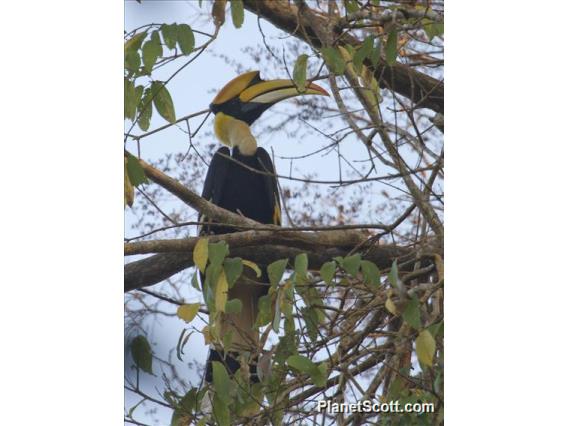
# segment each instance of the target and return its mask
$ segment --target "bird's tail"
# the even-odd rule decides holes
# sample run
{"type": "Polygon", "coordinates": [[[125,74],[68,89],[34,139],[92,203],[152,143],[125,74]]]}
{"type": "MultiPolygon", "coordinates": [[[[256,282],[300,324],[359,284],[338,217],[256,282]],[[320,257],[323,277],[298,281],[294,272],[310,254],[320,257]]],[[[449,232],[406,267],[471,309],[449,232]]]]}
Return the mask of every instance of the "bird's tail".
{"type": "Polygon", "coordinates": [[[249,369],[251,384],[259,381],[256,367],[259,353],[261,349],[259,345],[259,334],[255,324],[258,313],[258,305],[260,297],[267,294],[269,286],[264,283],[265,272],[259,280],[245,272],[228,291],[228,300],[239,299],[242,305],[241,312],[237,313],[223,314],[220,323],[220,334],[222,339],[230,342],[230,348],[211,347],[207,362],[205,376],[205,382],[212,383],[213,379],[212,365],[213,361],[218,361],[223,364],[231,376],[235,374],[239,368],[249,369]],[[232,337],[227,338],[228,334],[232,337]],[[247,354],[246,360],[244,354],[247,354]]]}

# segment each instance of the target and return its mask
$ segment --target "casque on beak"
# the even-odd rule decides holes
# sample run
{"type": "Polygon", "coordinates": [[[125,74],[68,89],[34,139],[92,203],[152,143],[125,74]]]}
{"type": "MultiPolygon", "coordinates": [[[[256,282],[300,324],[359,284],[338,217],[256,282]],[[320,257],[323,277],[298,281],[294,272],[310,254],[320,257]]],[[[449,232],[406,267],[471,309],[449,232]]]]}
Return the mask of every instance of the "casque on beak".
{"type": "Polygon", "coordinates": [[[259,71],[251,71],[238,76],[225,85],[211,103],[210,110],[216,114],[220,112],[231,117],[245,122],[250,125],[265,111],[271,106],[280,101],[294,97],[304,95],[316,95],[329,96],[327,91],[315,83],[307,83],[304,91],[299,91],[293,80],[280,79],[265,81],[261,79],[259,71]]]}
{"type": "Polygon", "coordinates": [[[239,96],[240,100],[243,102],[253,102],[274,104],[274,103],[293,97],[303,95],[318,95],[329,96],[326,90],[314,83],[308,83],[304,91],[300,91],[296,86],[293,80],[278,79],[276,80],[263,81],[253,85],[244,90],[239,96]]]}

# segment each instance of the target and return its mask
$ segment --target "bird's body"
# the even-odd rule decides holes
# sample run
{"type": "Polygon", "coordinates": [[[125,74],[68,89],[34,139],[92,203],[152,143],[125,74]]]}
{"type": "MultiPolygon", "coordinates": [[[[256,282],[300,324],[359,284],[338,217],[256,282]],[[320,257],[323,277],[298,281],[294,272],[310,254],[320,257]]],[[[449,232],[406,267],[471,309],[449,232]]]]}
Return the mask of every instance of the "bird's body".
{"type": "MultiPolygon", "coordinates": [[[[264,148],[258,148],[253,155],[243,155],[238,147],[233,148],[232,154],[228,147],[221,147],[214,155],[205,182],[202,197],[221,207],[261,223],[280,225],[280,211],[279,194],[272,161],[264,148]]],[[[206,233],[222,234],[235,231],[233,228],[211,226],[204,229],[206,233]]]]}
{"type": "MultiPolygon", "coordinates": [[[[259,148],[251,155],[243,155],[237,146],[231,151],[226,147],[220,148],[214,155],[206,177],[202,197],[225,209],[262,223],[280,225],[280,205],[279,194],[273,165],[268,154],[263,148],[259,148]]],[[[265,268],[261,266],[262,273],[260,277],[247,272],[228,290],[227,300],[240,299],[243,308],[239,314],[225,314],[221,326],[221,335],[232,332],[232,346],[239,351],[245,350],[252,353],[258,350],[258,333],[254,328],[259,298],[268,292],[268,282],[265,268]]],[[[202,226],[201,234],[224,234],[239,231],[232,227],[211,225],[202,226]]],[[[219,351],[211,350],[210,361],[220,358],[219,351]]],[[[226,364],[239,367],[232,356],[226,364]]],[[[251,365],[251,372],[256,380],[255,370],[251,365]]]]}
{"type": "MultiPolygon", "coordinates": [[[[241,75],[230,81],[216,96],[210,107],[215,114],[214,130],[218,140],[226,146],[217,150],[210,164],[205,181],[202,197],[223,208],[263,224],[281,225],[280,199],[274,166],[267,151],[259,147],[249,127],[264,111],[277,102],[303,94],[327,95],[324,89],[312,83],[307,84],[303,92],[299,91],[292,80],[281,80],[263,81],[256,70],[241,75]]],[[[240,354],[248,354],[251,381],[257,381],[255,359],[260,350],[258,343],[258,331],[254,326],[258,312],[259,298],[268,293],[269,286],[265,265],[259,265],[262,272],[260,277],[247,269],[228,291],[227,300],[240,299],[243,308],[239,314],[223,314],[220,318],[220,332],[222,336],[232,335],[230,352],[225,353],[219,348],[211,348],[204,378],[209,384],[212,380],[212,361],[222,361],[228,369],[230,374],[234,374],[241,365],[238,359],[240,354]]],[[[206,223],[201,229],[200,234],[222,234],[239,231],[231,226],[216,225],[205,218],[199,218],[206,223]]]]}

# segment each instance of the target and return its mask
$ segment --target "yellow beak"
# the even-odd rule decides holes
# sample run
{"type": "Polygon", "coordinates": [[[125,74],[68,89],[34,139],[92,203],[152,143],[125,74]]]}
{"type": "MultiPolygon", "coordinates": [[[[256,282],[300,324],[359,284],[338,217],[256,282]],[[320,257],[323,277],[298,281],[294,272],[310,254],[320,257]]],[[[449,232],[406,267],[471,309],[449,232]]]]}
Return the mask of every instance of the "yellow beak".
{"type": "Polygon", "coordinates": [[[239,94],[239,99],[243,102],[251,102],[267,104],[271,104],[293,97],[307,94],[329,96],[328,92],[321,87],[313,83],[308,83],[304,91],[299,91],[293,80],[277,79],[279,80],[262,81],[247,88],[239,94]]]}

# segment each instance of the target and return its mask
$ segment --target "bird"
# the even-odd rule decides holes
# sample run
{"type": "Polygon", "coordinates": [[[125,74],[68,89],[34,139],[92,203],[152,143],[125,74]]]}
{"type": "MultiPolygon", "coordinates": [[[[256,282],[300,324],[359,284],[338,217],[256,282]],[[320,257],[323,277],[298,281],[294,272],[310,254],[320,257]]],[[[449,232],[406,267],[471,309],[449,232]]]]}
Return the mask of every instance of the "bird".
{"type": "MultiPolygon", "coordinates": [[[[218,140],[224,145],[215,152],[208,168],[202,193],[202,197],[216,205],[261,223],[281,226],[281,205],[275,168],[267,151],[259,147],[250,126],[270,107],[281,101],[302,95],[314,95],[329,96],[326,90],[312,82],[307,82],[301,90],[291,79],[262,80],[259,71],[249,71],[235,77],[220,90],[210,105],[211,112],[215,114],[214,123],[214,132],[218,140]]],[[[239,355],[243,353],[258,353],[258,332],[254,328],[260,297],[268,293],[266,266],[261,266],[262,273],[260,279],[253,274],[243,274],[228,291],[228,300],[238,298],[243,306],[239,314],[223,314],[220,327],[222,337],[232,332],[231,351],[226,353],[215,347],[210,348],[205,371],[205,383],[213,383],[212,361],[221,361],[233,376],[240,367],[239,355]]],[[[235,233],[235,228],[223,225],[216,226],[204,217],[200,217],[200,235],[235,233]]],[[[250,383],[259,383],[255,359],[249,359],[250,383]]]]}

